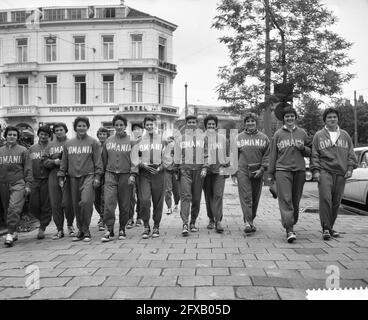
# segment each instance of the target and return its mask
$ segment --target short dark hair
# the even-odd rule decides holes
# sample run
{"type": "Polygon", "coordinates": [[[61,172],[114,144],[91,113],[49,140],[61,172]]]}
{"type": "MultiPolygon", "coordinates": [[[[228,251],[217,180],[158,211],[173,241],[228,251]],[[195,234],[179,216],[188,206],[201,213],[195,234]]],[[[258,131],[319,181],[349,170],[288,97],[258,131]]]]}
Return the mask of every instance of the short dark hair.
{"type": "Polygon", "coordinates": [[[16,131],[17,133],[17,139],[21,138],[20,137],[20,132],[18,128],[14,126],[7,126],[5,129],[4,134],[4,138],[6,138],[9,131],[16,131]]]}
{"type": "Polygon", "coordinates": [[[66,124],[62,122],[57,122],[59,123],[55,123],[52,130],[54,134],[56,129],[56,128],[61,127],[63,127],[66,133],[68,132],[68,129],[66,124]]]}
{"type": "Polygon", "coordinates": [[[141,129],[143,129],[143,127],[141,123],[134,123],[132,126],[132,128],[133,132],[135,128],[138,127],[141,129]]]}
{"type": "Polygon", "coordinates": [[[332,107],[328,107],[330,108],[325,109],[323,113],[323,120],[325,123],[327,115],[331,113],[335,113],[336,114],[338,119],[340,118],[339,115],[339,113],[337,109],[332,107]]]}
{"type": "Polygon", "coordinates": [[[282,117],[284,120],[284,116],[287,114],[293,113],[294,114],[296,119],[298,118],[298,116],[296,110],[293,108],[292,108],[288,103],[282,112],[282,117]]]}
{"type": "Polygon", "coordinates": [[[197,116],[193,115],[189,115],[185,117],[185,122],[186,124],[189,120],[193,119],[197,121],[198,123],[198,119],[197,116]]]}
{"type": "Polygon", "coordinates": [[[212,120],[215,121],[216,125],[217,128],[218,124],[218,117],[216,115],[211,114],[207,115],[204,119],[204,125],[206,129],[207,127],[207,125],[208,121],[212,120]]]}
{"type": "Polygon", "coordinates": [[[255,113],[249,112],[247,113],[246,113],[243,121],[244,123],[249,119],[254,119],[258,124],[258,117],[255,113]]]}
{"type": "Polygon", "coordinates": [[[100,133],[102,132],[107,133],[108,138],[110,135],[110,133],[108,129],[104,127],[100,127],[98,130],[96,136],[97,134],[97,138],[99,134],[100,133]]]}
{"type": "Polygon", "coordinates": [[[51,135],[51,130],[49,126],[48,125],[44,125],[40,127],[39,128],[37,132],[37,136],[39,136],[40,133],[43,132],[47,134],[48,134],[49,138],[51,135]]]}
{"type": "Polygon", "coordinates": [[[127,126],[127,118],[122,115],[118,114],[114,116],[112,122],[113,126],[114,126],[116,121],[120,120],[123,121],[125,126],[127,126]]]}
{"type": "Polygon", "coordinates": [[[156,118],[152,115],[149,115],[145,116],[145,117],[143,121],[143,125],[145,126],[146,122],[149,121],[156,122],[156,118]]]}
{"type": "Polygon", "coordinates": [[[80,122],[84,122],[86,124],[88,129],[90,128],[90,123],[88,118],[87,117],[79,116],[74,120],[73,125],[74,131],[76,131],[77,124],[80,122]]]}

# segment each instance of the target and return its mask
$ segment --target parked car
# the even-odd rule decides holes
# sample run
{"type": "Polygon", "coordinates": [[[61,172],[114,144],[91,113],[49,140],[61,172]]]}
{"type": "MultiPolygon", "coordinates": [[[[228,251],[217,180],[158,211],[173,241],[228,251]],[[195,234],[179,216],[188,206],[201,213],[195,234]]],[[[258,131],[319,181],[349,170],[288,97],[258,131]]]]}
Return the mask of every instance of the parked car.
{"type": "Polygon", "coordinates": [[[354,151],[357,157],[358,161],[358,168],[354,170],[351,178],[347,179],[342,199],[342,203],[345,204],[357,206],[359,208],[368,211],[368,146],[364,147],[355,148],[354,151]]]}

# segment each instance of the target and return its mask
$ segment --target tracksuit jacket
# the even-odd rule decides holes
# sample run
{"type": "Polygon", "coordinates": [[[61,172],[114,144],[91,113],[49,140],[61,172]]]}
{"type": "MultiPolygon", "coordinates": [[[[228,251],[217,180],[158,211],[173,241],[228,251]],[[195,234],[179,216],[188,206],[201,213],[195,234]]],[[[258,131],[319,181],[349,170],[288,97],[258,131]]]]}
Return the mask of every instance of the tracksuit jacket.
{"type": "Polygon", "coordinates": [[[135,142],[131,141],[130,136],[125,133],[122,136],[114,135],[109,137],[104,144],[102,154],[102,159],[104,171],[104,178],[105,182],[104,187],[105,202],[104,215],[104,221],[109,231],[113,231],[115,220],[115,210],[118,203],[119,209],[119,217],[120,229],[124,229],[129,218],[129,213],[131,202],[131,198],[133,190],[132,186],[128,185],[128,180],[132,173],[135,177],[138,172],[138,168],[132,164],[131,157],[131,150],[135,142]]]}
{"type": "Polygon", "coordinates": [[[50,201],[53,219],[58,231],[63,230],[64,220],[64,214],[67,221],[67,226],[72,226],[74,219],[74,214],[71,202],[70,185],[70,180],[67,175],[63,189],[60,188],[58,181],[57,173],[58,173],[60,166],[55,164],[55,159],[62,159],[63,150],[68,139],[66,136],[65,139],[60,141],[57,138],[51,142],[45,152],[43,164],[50,171],[48,180],[49,194],[50,201]]]}
{"type": "Polygon", "coordinates": [[[23,209],[25,198],[25,187],[29,187],[33,179],[32,174],[32,165],[29,156],[28,150],[24,147],[17,144],[10,146],[7,144],[0,148],[0,193],[1,203],[6,221],[7,221],[8,232],[12,234],[15,232],[20,219],[20,215],[23,209]]]}
{"type": "Polygon", "coordinates": [[[318,185],[319,191],[319,212],[321,225],[322,229],[332,230],[337,217],[340,204],[345,185],[345,180],[344,176],[348,170],[351,171],[357,167],[357,160],[355,155],[351,138],[345,130],[338,129],[338,138],[334,145],[331,139],[329,131],[325,127],[315,134],[312,145],[311,170],[315,173],[320,171],[320,180],[318,185]]]}
{"type": "Polygon", "coordinates": [[[140,215],[146,228],[150,227],[149,226],[151,199],[152,197],[153,209],[153,216],[154,228],[158,228],[161,220],[166,188],[165,177],[166,168],[172,164],[172,159],[169,148],[167,148],[167,143],[160,134],[152,133],[146,133],[133,145],[132,154],[132,161],[134,166],[139,166],[138,190],[138,194],[140,202],[140,215]],[[160,168],[160,171],[156,174],[152,174],[143,167],[145,166],[149,166],[153,168],[160,168]]]}
{"type": "Polygon", "coordinates": [[[184,225],[187,225],[189,221],[189,212],[191,216],[191,224],[195,223],[199,213],[202,190],[204,179],[202,179],[200,175],[203,168],[208,169],[208,143],[203,131],[199,129],[193,130],[190,128],[184,128],[182,134],[175,139],[174,154],[174,158],[175,168],[179,168],[180,172],[180,181],[181,205],[181,217],[184,225]]]}
{"type": "Polygon", "coordinates": [[[304,130],[296,126],[291,131],[284,126],[276,131],[271,141],[269,166],[268,170],[270,175],[275,175],[280,213],[281,211],[282,224],[288,233],[293,230],[293,226],[297,223],[299,215],[299,206],[305,181],[305,161],[304,157],[309,157],[311,153],[311,141],[304,130]],[[304,148],[301,152],[296,146],[297,141],[304,145],[304,148]]]}
{"type": "Polygon", "coordinates": [[[93,210],[93,204],[95,196],[93,185],[93,181],[96,180],[100,181],[101,176],[103,172],[100,145],[98,141],[87,135],[82,138],[76,137],[67,141],[64,147],[61,164],[58,173],[59,179],[64,179],[66,175],[69,175],[70,179],[72,202],[73,208],[77,222],[77,226],[80,232],[86,235],[90,235],[89,227],[93,210]]]}
{"type": "Polygon", "coordinates": [[[263,181],[262,176],[258,178],[253,177],[252,172],[256,170],[261,169],[263,172],[267,170],[269,161],[269,138],[263,133],[257,130],[251,131],[247,131],[245,130],[236,137],[236,144],[238,155],[238,171],[237,173],[239,197],[243,214],[243,221],[252,224],[255,218],[262,190],[263,181]]]}
{"type": "Polygon", "coordinates": [[[52,217],[52,213],[50,204],[48,186],[48,179],[49,173],[48,169],[44,166],[43,161],[48,144],[44,145],[40,143],[36,143],[30,147],[29,152],[32,163],[33,181],[31,185],[30,204],[30,208],[32,213],[40,222],[40,228],[44,230],[48,226],[50,222],[52,217]]]}

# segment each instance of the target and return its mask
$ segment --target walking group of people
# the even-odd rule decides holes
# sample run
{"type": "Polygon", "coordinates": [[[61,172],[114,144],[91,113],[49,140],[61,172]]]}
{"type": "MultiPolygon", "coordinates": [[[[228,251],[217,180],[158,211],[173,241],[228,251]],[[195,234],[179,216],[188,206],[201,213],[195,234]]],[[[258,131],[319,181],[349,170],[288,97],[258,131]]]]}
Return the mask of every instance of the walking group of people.
{"type": "Polygon", "coordinates": [[[350,135],[338,126],[339,115],[337,109],[329,108],[323,112],[324,127],[311,139],[304,130],[296,126],[297,112],[289,106],[283,111],[283,126],[275,132],[271,140],[257,129],[258,116],[250,112],[244,118],[244,131],[228,138],[218,130],[218,118],[214,115],[208,115],[204,120],[205,131],[199,130],[197,117],[193,115],[187,116],[184,129],[168,139],[156,130],[156,120],[154,116],[146,116],[143,121],[144,132],[134,137],[127,134],[127,119],[122,115],[114,115],[112,122],[116,134],[110,136],[108,129],[100,129],[97,134],[98,141],[87,134],[90,124],[87,117],[77,117],[73,124],[76,135],[72,140],[67,138],[68,127],[63,123],[53,125],[54,138],[50,143],[51,131],[47,126],[40,127],[37,133],[39,141],[28,150],[17,143],[19,132],[16,127],[8,126],[4,131],[5,145],[0,148],[0,190],[1,204],[7,220],[8,232],[5,238],[5,244],[10,247],[18,237],[15,232],[26,194],[30,194],[31,212],[41,221],[37,237],[42,240],[52,217],[58,231],[52,239],[64,238],[64,216],[67,222],[68,232],[73,241],[91,241],[90,226],[94,203],[100,217],[99,230],[104,231],[101,242],[109,242],[115,237],[115,210],[118,205],[119,217],[118,240],[126,239],[126,230],[134,226],[134,205],[138,207],[136,225],[143,223],[142,239],[159,238],[164,201],[168,207],[168,214],[173,213],[171,194],[174,194],[174,211],[178,211],[179,200],[182,225],[182,237],[198,231],[197,220],[199,214],[202,189],[205,197],[208,221],[207,228],[222,234],[223,200],[225,182],[231,167],[238,180],[238,189],[244,224],[244,233],[249,234],[256,232],[255,220],[265,175],[276,188],[282,224],[285,229],[287,242],[292,243],[296,238],[294,228],[299,216],[299,206],[305,180],[305,157],[311,157],[311,168],[319,189],[319,210],[322,232],[324,241],[340,235],[334,227],[346,179],[350,177],[357,164],[350,135]],[[75,217],[78,230],[72,226],[75,217]],[[151,203],[153,208],[151,218],[151,203]]]}

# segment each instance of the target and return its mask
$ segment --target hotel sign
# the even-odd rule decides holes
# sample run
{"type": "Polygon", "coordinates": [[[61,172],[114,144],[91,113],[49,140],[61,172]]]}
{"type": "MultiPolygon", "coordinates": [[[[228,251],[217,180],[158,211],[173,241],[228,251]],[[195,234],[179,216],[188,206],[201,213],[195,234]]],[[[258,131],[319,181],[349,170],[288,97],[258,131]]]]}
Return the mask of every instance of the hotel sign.
{"type": "Polygon", "coordinates": [[[63,112],[61,113],[68,112],[93,112],[93,107],[91,106],[81,107],[83,106],[78,106],[74,107],[50,107],[49,110],[51,112],[63,112]]]}

